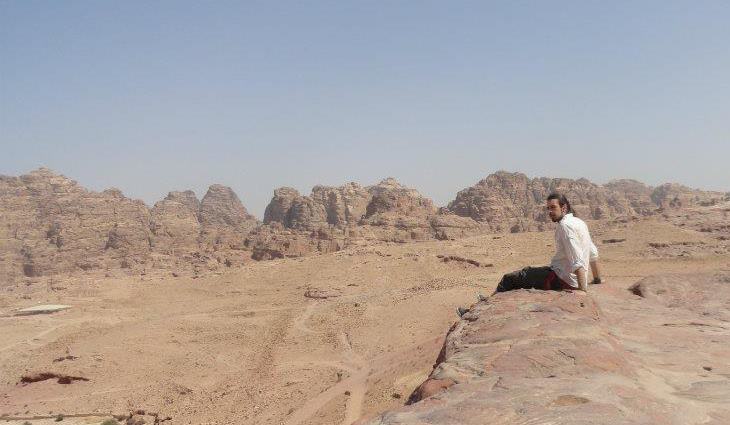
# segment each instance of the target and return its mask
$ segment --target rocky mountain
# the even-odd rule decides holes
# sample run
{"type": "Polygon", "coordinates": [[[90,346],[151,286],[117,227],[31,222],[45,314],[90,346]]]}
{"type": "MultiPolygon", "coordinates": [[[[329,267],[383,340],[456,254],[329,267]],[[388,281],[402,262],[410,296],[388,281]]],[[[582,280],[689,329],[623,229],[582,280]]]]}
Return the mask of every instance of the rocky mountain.
{"type": "Polygon", "coordinates": [[[578,216],[589,219],[604,219],[622,216],[643,216],[655,214],[663,209],[688,207],[696,205],[712,205],[728,197],[724,193],[695,190],[676,184],[666,184],[652,188],[634,180],[617,180],[604,185],[597,185],[585,179],[547,178],[528,178],[525,174],[500,171],[490,175],[473,186],[459,192],[454,200],[450,202],[446,210],[463,217],[469,217],[487,226],[493,231],[519,231],[542,230],[549,221],[544,209],[545,198],[552,192],[562,192],[567,196],[578,216]]]}
{"type": "Polygon", "coordinates": [[[212,185],[200,201],[192,191],[173,192],[150,208],[140,201],[127,198],[119,190],[111,189],[100,193],[87,190],[74,181],[44,168],[19,177],[0,177],[0,270],[7,280],[78,271],[123,269],[131,273],[143,273],[149,269],[168,268],[173,270],[188,269],[195,273],[242,264],[251,259],[258,260],[331,252],[351,245],[379,241],[403,242],[417,240],[454,238],[472,233],[480,226],[473,220],[449,214],[440,214],[429,199],[389,178],[368,188],[352,182],[339,187],[315,186],[309,196],[303,196],[290,187],[277,189],[261,223],[249,213],[231,188],[217,184],[212,185]]]}
{"type": "Polygon", "coordinates": [[[309,195],[302,195],[295,189],[284,187],[275,190],[261,223],[249,213],[231,188],[217,184],[212,185],[200,202],[192,191],[173,192],[150,208],[140,201],[129,199],[116,189],[97,192],[87,190],[74,181],[44,168],[19,177],[0,176],[0,271],[7,280],[77,271],[122,269],[135,273],[157,268],[190,269],[195,273],[243,264],[247,261],[291,257],[336,251],[349,246],[381,242],[401,243],[434,239],[452,239],[485,232],[544,230],[548,221],[544,209],[544,199],[551,191],[561,191],[567,194],[579,216],[592,219],[650,215],[664,210],[713,205],[730,195],[696,190],[675,183],[652,188],[634,180],[620,180],[601,186],[584,179],[530,178],[520,173],[498,172],[459,192],[448,207],[437,209],[430,199],[390,178],[368,187],[353,182],[340,186],[315,186],[309,195]]]}
{"type": "Polygon", "coordinates": [[[315,186],[310,195],[304,196],[294,189],[286,187],[275,189],[273,198],[265,210],[264,225],[249,235],[248,244],[253,250],[255,259],[278,258],[303,255],[308,252],[332,252],[347,246],[377,241],[402,242],[433,239],[448,239],[478,233],[480,226],[470,218],[460,217],[448,212],[440,212],[434,207],[433,202],[414,189],[405,187],[392,178],[388,178],[375,185],[365,187],[353,182],[337,187],[315,186]]]}
{"type": "Polygon", "coordinates": [[[0,176],[0,272],[5,280],[71,272],[81,270],[101,270],[122,269],[141,274],[147,269],[160,267],[211,268],[238,263],[251,255],[242,254],[244,237],[258,222],[248,213],[231,189],[220,185],[213,185],[200,203],[192,191],[173,192],[150,209],[141,201],[129,199],[116,189],[105,190],[101,193],[87,190],[74,181],[45,168],[41,168],[19,177],[0,176]]]}
{"type": "Polygon", "coordinates": [[[276,222],[289,229],[310,230],[328,226],[343,227],[368,224],[377,225],[392,224],[393,218],[406,216],[420,218],[432,216],[437,212],[431,200],[424,197],[414,189],[406,188],[392,178],[387,178],[376,185],[365,187],[353,182],[337,187],[315,186],[309,196],[302,196],[295,189],[284,187],[275,190],[273,199],[265,210],[264,224],[276,222]]]}
{"type": "Polygon", "coordinates": [[[170,192],[166,198],[156,203],[151,210],[151,230],[154,236],[153,241],[153,248],[156,252],[172,255],[183,252],[193,252],[198,250],[201,226],[197,216],[200,209],[200,202],[193,191],[188,190],[183,192],[170,192]]]}
{"type": "Polygon", "coordinates": [[[203,245],[211,248],[215,251],[228,249],[239,250],[244,249],[244,237],[259,223],[257,219],[248,213],[246,209],[231,188],[217,184],[210,186],[206,194],[201,201],[198,213],[198,218],[201,228],[200,240],[203,245]]]}
{"type": "Polygon", "coordinates": [[[2,221],[0,228],[0,252],[3,275],[12,279],[16,275],[35,276],[53,274],[79,269],[83,270],[108,267],[128,267],[148,261],[152,250],[151,243],[150,213],[144,203],[125,198],[119,190],[111,189],[100,193],[88,191],[73,181],[43,168],[19,177],[0,177],[0,214],[2,221]]]}

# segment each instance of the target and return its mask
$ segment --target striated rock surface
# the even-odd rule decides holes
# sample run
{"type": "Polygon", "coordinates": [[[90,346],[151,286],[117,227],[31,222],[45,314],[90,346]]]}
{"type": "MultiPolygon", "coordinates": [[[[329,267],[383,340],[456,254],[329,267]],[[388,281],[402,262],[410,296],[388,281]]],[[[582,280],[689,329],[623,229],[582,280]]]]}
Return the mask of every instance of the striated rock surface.
{"type": "MultiPolygon", "coordinates": [[[[409,405],[382,414],[366,423],[374,425],[395,424],[505,424],[528,423],[582,424],[648,424],[727,423],[730,411],[724,402],[730,390],[727,380],[701,376],[686,364],[693,356],[687,353],[712,340],[718,342],[696,358],[698,371],[704,363],[725,370],[718,362],[727,351],[722,344],[728,337],[721,327],[708,337],[687,328],[664,325],[652,337],[645,324],[657,320],[666,322],[668,315],[663,304],[631,306],[632,311],[641,311],[641,317],[635,318],[630,314],[618,316],[632,324],[621,324],[622,329],[636,329],[627,337],[633,339],[631,352],[625,349],[615,332],[592,297],[566,292],[519,290],[495,295],[473,307],[449,332],[431,375],[410,397],[409,405]],[[689,342],[683,348],[678,347],[678,341],[689,342]],[[672,356],[672,347],[681,351],[672,356]],[[655,365],[651,369],[642,359],[655,365]]],[[[641,282],[640,291],[662,295],[666,286],[681,280],[666,282],[660,279],[641,282]]],[[[625,299],[608,302],[609,308],[627,308],[625,299]]],[[[672,314],[682,322],[693,316],[690,312],[672,314]]],[[[674,296],[661,298],[660,303],[673,302],[674,296]]],[[[690,279],[684,286],[701,284],[690,279]]]]}
{"type": "Polygon", "coordinates": [[[679,308],[691,311],[705,319],[715,319],[726,323],[730,322],[730,273],[719,273],[710,275],[706,274],[686,275],[663,275],[646,277],[635,284],[629,289],[634,293],[646,299],[670,308],[679,308]]]}

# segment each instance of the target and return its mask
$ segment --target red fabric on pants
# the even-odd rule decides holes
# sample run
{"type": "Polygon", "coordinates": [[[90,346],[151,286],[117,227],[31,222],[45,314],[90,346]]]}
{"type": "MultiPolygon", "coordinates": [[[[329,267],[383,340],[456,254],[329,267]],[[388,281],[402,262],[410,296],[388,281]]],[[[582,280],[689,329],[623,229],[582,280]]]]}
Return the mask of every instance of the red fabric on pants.
{"type": "Polygon", "coordinates": [[[544,290],[574,290],[574,288],[567,283],[560,279],[554,271],[550,271],[545,281],[544,286],[544,290]]]}

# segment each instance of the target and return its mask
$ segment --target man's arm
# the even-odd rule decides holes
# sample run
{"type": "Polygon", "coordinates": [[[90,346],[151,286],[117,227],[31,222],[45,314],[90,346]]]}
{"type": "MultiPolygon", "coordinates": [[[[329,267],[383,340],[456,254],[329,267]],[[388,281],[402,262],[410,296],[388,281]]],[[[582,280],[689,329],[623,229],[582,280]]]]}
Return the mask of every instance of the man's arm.
{"type": "Polygon", "coordinates": [[[576,274],[580,290],[587,292],[587,273],[585,268],[583,267],[579,267],[579,268],[575,270],[575,274],[576,274]]]}
{"type": "Polygon", "coordinates": [[[563,228],[562,236],[566,241],[564,247],[566,251],[566,256],[572,264],[571,268],[576,276],[577,278],[580,290],[587,292],[587,273],[585,261],[581,258],[580,253],[581,247],[577,236],[574,229],[568,228],[563,228]]]}
{"type": "Polygon", "coordinates": [[[597,284],[602,283],[602,278],[600,265],[598,259],[598,251],[594,243],[591,240],[590,247],[590,255],[589,260],[590,266],[594,279],[592,283],[597,284]]]}
{"type": "Polygon", "coordinates": [[[592,274],[594,278],[593,283],[596,284],[601,283],[603,282],[602,278],[600,265],[598,259],[596,258],[595,260],[591,260],[590,263],[592,274]]]}

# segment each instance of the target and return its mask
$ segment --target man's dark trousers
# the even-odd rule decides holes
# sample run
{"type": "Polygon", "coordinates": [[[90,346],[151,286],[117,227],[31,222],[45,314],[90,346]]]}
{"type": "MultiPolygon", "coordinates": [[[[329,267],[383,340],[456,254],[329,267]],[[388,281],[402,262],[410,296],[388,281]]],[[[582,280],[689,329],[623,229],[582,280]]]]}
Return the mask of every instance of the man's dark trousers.
{"type": "Polygon", "coordinates": [[[553,270],[547,265],[542,267],[526,267],[520,270],[505,274],[502,278],[497,287],[496,292],[503,292],[518,289],[532,289],[555,290],[572,289],[568,284],[559,279],[553,270]]]}

